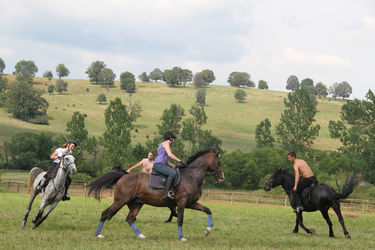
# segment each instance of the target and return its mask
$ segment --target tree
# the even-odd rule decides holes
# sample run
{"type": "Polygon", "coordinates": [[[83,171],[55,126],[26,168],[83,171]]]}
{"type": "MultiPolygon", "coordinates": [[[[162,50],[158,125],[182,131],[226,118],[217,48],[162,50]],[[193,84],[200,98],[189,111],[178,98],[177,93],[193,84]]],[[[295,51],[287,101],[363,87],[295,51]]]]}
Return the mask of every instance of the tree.
{"type": "Polygon", "coordinates": [[[129,103],[127,107],[127,111],[128,111],[130,117],[130,121],[133,123],[134,122],[141,116],[142,108],[141,104],[135,101],[136,102],[132,102],[132,95],[133,94],[129,93],[129,103]]]}
{"type": "Polygon", "coordinates": [[[166,69],[163,74],[164,81],[171,87],[172,87],[179,84],[178,71],[177,69],[173,70],[169,69],[166,69]]]}
{"type": "Polygon", "coordinates": [[[268,83],[267,82],[263,80],[259,80],[258,85],[258,89],[268,89],[268,83]]]}
{"type": "Polygon", "coordinates": [[[266,119],[260,122],[256,127],[255,140],[256,138],[257,147],[273,147],[273,142],[274,144],[275,139],[272,137],[270,127],[271,129],[271,123],[269,119],[267,117],[266,119]]]}
{"type": "Polygon", "coordinates": [[[250,79],[250,75],[246,72],[232,72],[228,78],[227,82],[230,83],[231,86],[238,87],[255,87],[255,85],[250,79]]]}
{"type": "Polygon", "coordinates": [[[57,79],[56,82],[55,87],[56,93],[57,91],[60,95],[63,92],[67,92],[68,83],[65,81],[61,79],[57,79]]]}
{"type": "Polygon", "coordinates": [[[316,110],[310,99],[309,93],[303,88],[299,88],[293,93],[288,93],[288,99],[284,99],[284,104],[286,108],[281,115],[280,123],[276,127],[277,140],[283,148],[289,151],[293,151],[305,153],[309,152],[313,143],[319,132],[320,126],[319,124],[314,125],[315,120],[316,110]]]}
{"type": "Polygon", "coordinates": [[[9,152],[11,159],[10,164],[12,168],[16,169],[29,170],[36,166],[46,170],[50,166],[50,161],[49,157],[52,152],[52,149],[55,144],[55,142],[52,135],[48,133],[40,133],[40,134],[28,132],[22,132],[16,134],[12,136],[9,145],[8,143],[9,152]]]}
{"type": "Polygon", "coordinates": [[[50,95],[51,94],[54,92],[55,88],[56,87],[52,84],[50,84],[51,85],[48,85],[47,91],[50,95]]]}
{"type": "Polygon", "coordinates": [[[105,123],[107,128],[103,135],[102,140],[102,145],[103,145],[106,157],[106,161],[108,162],[109,166],[117,165],[132,161],[131,156],[131,137],[130,133],[133,128],[127,109],[126,105],[123,105],[120,98],[116,98],[114,101],[110,101],[109,107],[105,110],[105,123]]]}
{"type": "Polygon", "coordinates": [[[321,82],[318,82],[315,86],[316,93],[319,97],[320,98],[321,96],[326,97],[328,94],[327,90],[327,86],[321,82]]]}
{"type": "Polygon", "coordinates": [[[216,79],[216,78],[213,71],[209,69],[206,69],[201,72],[203,76],[203,79],[206,85],[207,85],[215,81],[216,79]]]}
{"type": "Polygon", "coordinates": [[[131,93],[135,91],[135,78],[134,74],[130,73],[132,72],[125,72],[121,73],[120,78],[120,87],[122,90],[126,90],[129,93],[131,93]]]}
{"type": "Polygon", "coordinates": [[[245,91],[241,89],[237,89],[235,92],[235,95],[234,96],[236,100],[240,103],[244,102],[246,99],[246,97],[247,95],[245,91]]]}
{"type": "Polygon", "coordinates": [[[38,68],[37,67],[33,61],[29,61],[21,60],[23,61],[19,61],[15,66],[15,71],[16,79],[20,81],[27,81],[28,83],[32,83],[33,79],[35,76],[36,72],[38,72],[38,68]]]}
{"type": "Polygon", "coordinates": [[[43,92],[39,90],[35,89],[29,84],[25,82],[21,82],[17,81],[12,84],[11,85],[7,92],[7,104],[8,110],[15,117],[25,121],[29,121],[38,117],[46,117],[47,109],[49,104],[42,96],[43,92]]]}
{"type": "Polygon", "coordinates": [[[345,81],[341,83],[337,86],[336,90],[337,96],[342,97],[344,99],[349,97],[352,93],[352,87],[345,81]]]}
{"type": "Polygon", "coordinates": [[[183,69],[180,73],[179,79],[180,77],[180,82],[185,86],[187,82],[191,82],[193,78],[193,75],[191,70],[187,69],[183,69]]]}
{"type": "Polygon", "coordinates": [[[375,122],[374,124],[375,116],[375,95],[370,89],[366,95],[366,100],[349,100],[342,106],[340,114],[341,121],[330,121],[329,124],[330,137],[339,139],[342,143],[342,146],[338,148],[339,151],[356,156],[366,161],[367,168],[363,169],[363,173],[368,180],[372,183],[375,183],[375,122]]]}
{"type": "Polygon", "coordinates": [[[69,69],[64,66],[66,65],[62,64],[60,64],[56,67],[56,71],[60,79],[63,77],[65,77],[69,75],[70,73],[69,69]]]}
{"type": "MultiPolygon", "coordinates": [[[[176,104],[171,104],[170,108],[164,110],[162,115],[160,119],[162,124],[156,126],[158,130],[157,132],[157,136],[151,140],[147,140],[146,145],[147,149],[155,150],[160,144],[163,138],[163,134],[168,131],[171,131],[177,138],[180,134],[181,126],[181,121],[185,111],[180,105],[176,104]]],[[[177,139],[172,145],[174,154],[181,158],[185,157],[184,145],[181,140],[177,139]]]]}
{"type": "Polygon", "coordinates": [[[75,112],[72,116],[70,121],[66,123],[67,128],[66,131],[69,132],[68,138],[74,138],[75,141],[77,141],[78,145],[74,152],[74,155],[76,159],[76,163],[80,168],[80,172],[81,172],[94,176],[96,171],[92,163],[87,162],[88,155],[94,154],[96,141],[94,137],[89,139],[88,131],[85,127],[85,115],[79,112],[75,112]]]}
{"type": "Polygon", "coordinates": [[[196,103],[201,106],[205,106],[206,94],[206,90],[204,89],[198,89],[196,93],[196,103]]]}
{"type": "Polygon", "coordinates": [[[189,111],[193,118],[189,118],[185,119],[182,123],[183,127],[181,134],[182,139],[187,141],[191,143],[190,153],[196,152],[200,150],[199,149],[195,147],[199,140],[203,130],[202,131],[202,126],[206,123],[207,119],[207,115],[205,113],[204,108],[205,107],[197,105],[193,105],[189,111]]]}
{"type": "Polygon", "coordinates": [[[3,77],[2,73],[1,75],[0,73],[0,107],[4,106],[6,103],[6,91],[8,87],[7,81],[8,82],[7,78],[3,77]]]}
{"type": "Polygon", "coordinates": [[[336,100],[337,95],[338,97],[337,86],[338,88],[339,83],[335,83],[329,87],[328,91],[332,96],[336,100]]]}
{"type": "Polygon", "coordinates": [[[295,75],[290,75],[292,76],[289,76],[287,80],[287,84],[286,89],[288,90],[292,90],[293,93],[296,89],[298,89],[300,85],[298,79],[295,75]]]}
{"type": "Polygon", "coordinates": [[[102,94],[99,94],[96,100],[101,104],[103,103],[101,102],[106,102],[107,100],[106,95],[104,93],[100,93],[102,94]]]}
{"type": "Polygon", "coordinates": [[[99,78],[98,84],[103,85],[106,87],[112,86],[114,85],[114,81],[116,77],[115,73],[110,69],[109,68],[105,68],[99,73],[98,80],[99,78]]]}
{"type": "Polygon", "coordinates": [[[138,77],[141,82],[149,82],[150,80],[150,79],[146,72],[142,72],[138,77]]]}
{"type": "Polygon", "coordinates": [[[302,88],[306,88],[308,86],[314,87],[314,83],[312,79],[308,78],[306,78],[302,80],[300,86],[302,88]]]}
{"type": "Polygon", "coordinates": [[[53,74],[52,71],[48,70],[50,71],[46,71],[43,75],[43,77],[48,78],[46,79],[51,80],[53,78],[53,74]]]}
{"type": "Polygon", "coordinates": [[[203,78],[203,73],[200,72],[199,74],[199,72],[195,74],[193,80],[193,85],[198,88],[201,87],[203,87],[205,85],[204,76],[203,78]]]}
{"type": "Polygon", "coordinates": [[[6,66],[2,58],[0,56],[0,74],[2,74],[6,66]]]}
{"type": "Polygon", "coordinates": [[[90,80],[90,82],[95,84],[99,84],[100,78],[99,76],[101,72],[106,66],[106,65],[104,62],[100,61],[94,61],[85,72],[88,76],[90,80]]]}
{"type": "Polygon", "coordinates": [[[156,82],[159,80],[163,80],[163,73],[159,68],[155,68],[151,73],[150,71],[149,78],[152,80],[156,82]]]}

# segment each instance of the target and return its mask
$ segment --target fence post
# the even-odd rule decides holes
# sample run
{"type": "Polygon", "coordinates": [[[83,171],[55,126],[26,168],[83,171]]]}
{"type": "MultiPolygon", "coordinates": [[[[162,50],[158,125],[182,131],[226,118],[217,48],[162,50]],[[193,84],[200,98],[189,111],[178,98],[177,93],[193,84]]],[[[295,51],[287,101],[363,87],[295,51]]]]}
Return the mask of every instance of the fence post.
{"type": "Polygon", "coordinates": [[[10,181],[12,180],[8,179],[7,188],[8,191],[10,188],[10,181]]]}
{"type": "Polygon", "coordinates": [[[233,191],[231,194],[231,204],[233,204],[233,191]]]}
{"type": "Polygon", "coordinates": [[[288,206],[287,205],[287,197],[285,197],[284,200],[284,207],[288,206]]]}
{"type": "Polygon", "coordinates": [[[19,193],[19,185],[21,184],[17,183],[17,193],[19,193]]]}

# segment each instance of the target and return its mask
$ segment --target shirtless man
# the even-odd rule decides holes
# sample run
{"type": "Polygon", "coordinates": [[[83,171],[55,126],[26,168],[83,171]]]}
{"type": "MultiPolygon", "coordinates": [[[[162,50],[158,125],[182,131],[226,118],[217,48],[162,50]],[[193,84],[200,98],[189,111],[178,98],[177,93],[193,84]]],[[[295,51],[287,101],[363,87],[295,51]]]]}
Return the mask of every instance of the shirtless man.
{"type": "Polygon", "coordinates": [[[127,172],[129,173],[133,170],[141,166],[143,167],[141,172],[148,174],[151,174],[153,166],[153,162],[155,157],[155,153],[151,151],[149,151],[148,154],[148,158],[145,158],[143,159],[137,164],[128,169],[127,172]]]}
{"type": "Polygon", "coordinates": [[[309,186],[314,183],[317,183],[317,180],[307,163],[303,160],[301,159],[297,159],[296,154],[295,152],[289,152],[288,156],[288,160],[294,163],[295,180],[292,195],[296,202],[296,208],[294,211],[298,213],[304,209],[302,205],[301,199],[300,195],[302,194],[303,190],[309,186]],[[301,179],[299,178],[302,177],[301,179]]]}

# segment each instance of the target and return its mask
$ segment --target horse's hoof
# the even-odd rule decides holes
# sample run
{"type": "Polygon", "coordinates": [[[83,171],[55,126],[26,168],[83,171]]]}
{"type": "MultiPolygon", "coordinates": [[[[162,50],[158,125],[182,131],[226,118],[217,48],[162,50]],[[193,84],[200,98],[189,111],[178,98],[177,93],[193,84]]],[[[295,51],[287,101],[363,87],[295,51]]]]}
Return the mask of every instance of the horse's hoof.
{"type": "Polygon", "coordinates": [[[293,230],[293,233],[298,233],[298,230],[293,230]]]}
{"type": "Polygon", "coordinates": [[[36,221],[36,218],[33,218],[32,220],[32,224],[33,222],[35,225],[36,221]]]}
{"type": "Polygon", "coordinates": [[[170,220],[167,220],[163,222],[167,223],[170,223],[172,221],[170,220]]]}
{"type": "Polygon", "coordinates": [[[206,230],[205,228],[204,232],[207,237],[210,233],[212,229],[212,227],[206,227],[206,230]]]}
{"type": "Polygon", "coordinates": [[[105,237],[101,234],[97,235],[96,237],[100,239],[104,239],[105,237]]]}
{"type": "Polygon", "coordinates": [[[21,228],[25,227],[26,223],[24,222],[23,221],[20,227],[23,227],[21,228]]]}
{"type": "Polygon", "coordinates": [[[139,239],[146,239],[146,236],[141,233],[142,234],[140,234],[136,237],[139,239]]]}
{"type": "Polygon", "coordinates": [[[183,242],[187,241],[187,239],[183,237],[179,240],[183,242]]]}
{"type": "Polygon", "coordinates": [[[348,234],[344,236],[348,239],[351,239],[351,236],[348,234]]]}

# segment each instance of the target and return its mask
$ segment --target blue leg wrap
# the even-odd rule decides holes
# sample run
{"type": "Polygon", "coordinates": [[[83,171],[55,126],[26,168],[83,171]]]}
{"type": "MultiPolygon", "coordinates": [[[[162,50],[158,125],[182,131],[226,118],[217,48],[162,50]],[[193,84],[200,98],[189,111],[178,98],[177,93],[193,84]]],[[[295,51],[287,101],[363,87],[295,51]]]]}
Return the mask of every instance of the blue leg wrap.
{"type": "Polygon", "coordinates": [[[179,240],[183,238],[182,229],[182,227],[178,226],[178,238],[179,240]]]}
{"type": "Polygon", "coordinates": [[[211,214],[209,215],[208,216],[208,227],[211,227],[212,229],[213,225],[212,216],[211,214]]]}
{"type": "Polygon", "coordinates": [[[133,223],[129,224],[133,231],[135,232],[136,236],[140,235],[141,233],[138,228],[135,224],[136,223],[133,223]]]}
{"type": "Polygon", "coordinates": [[[102,226],[103,228],[104,221],[99,221],[98,225],[95,232],[94,236],[99,236],[97,235],[101,234],[102,226]]]}

